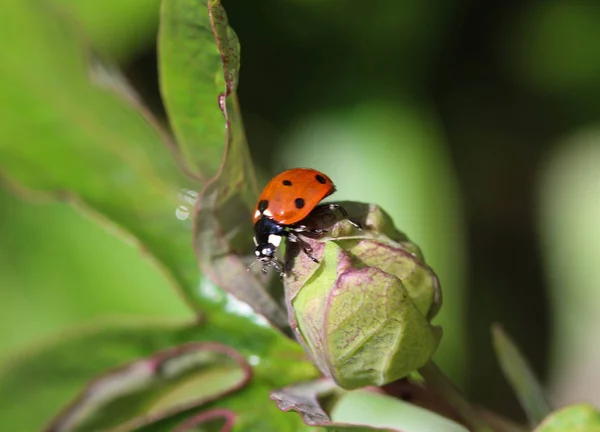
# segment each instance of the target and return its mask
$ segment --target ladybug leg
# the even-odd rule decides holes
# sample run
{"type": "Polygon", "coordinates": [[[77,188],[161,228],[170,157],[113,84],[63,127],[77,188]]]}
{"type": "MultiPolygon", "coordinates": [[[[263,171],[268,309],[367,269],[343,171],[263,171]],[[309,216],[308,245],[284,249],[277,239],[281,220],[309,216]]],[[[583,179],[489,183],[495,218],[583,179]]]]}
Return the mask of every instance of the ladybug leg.
{"type": "Polygon", "coordinates": [[[294,231],[299,232],[307,232],[313,234],[320,234],[328,232],[328,230],[324,229],[313,229],[309,228],[305,225],[298,225],[294,227],[294,231]]]}
{"type": "Polygon", "coordinates": [[[319,263],[318,259],[314,256],[312,247],[293,232],[289,232],[287,237],[289,241],[297,243],[301,246],[304,252],[310,259],[316,263],[319,263]]]}
{"type": "MultiPolygon", "coordinates": [[[[283,279],[284,270],[283,269],[283,265],[280,260],[274,259],[262,265],[261,271],[265,276],[268,272],[269,267],[274,267],[279,274],[281,280],[282,279],[283,279]]],[[[249,267],[248,270],[250,269],[249,267]]]]}
{"type": "Polygon", "coordinates": [[[300,243],[303,249],[303,250],[312,261],[316,263],[319,263],[319,260],[314,256],[312,247],[307,244],[306,242],[302,241],[300,243]]]}
{"type": "Polygon", "coordinates": [[[271,261],[271,266],[273,266],[279,274],[281,280],[282,278],[283,280],[283,266],[281,262],[279,260],[275,259],[271,261]]]}
{"type": "Polygon", "coordinates": [[[324,206],[328,211],[335,212],[336,210],[341,214],[342,218],[347,220],[351,223],[350,224],[357,228],[357,229],[362,230],[362,228],[360,224],[350,219],[348,214],[345,208],[342,206],[338,204],[328,204],[324,206]]]}

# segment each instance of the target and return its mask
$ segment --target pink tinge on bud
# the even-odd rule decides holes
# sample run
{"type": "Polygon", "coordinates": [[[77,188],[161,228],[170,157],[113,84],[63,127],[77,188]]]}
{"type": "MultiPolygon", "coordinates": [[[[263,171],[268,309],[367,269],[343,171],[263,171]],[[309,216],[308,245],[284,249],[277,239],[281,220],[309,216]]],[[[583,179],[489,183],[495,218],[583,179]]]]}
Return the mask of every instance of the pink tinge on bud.
{"type": "Polygon", "coordinates": [[[389,218],[378,206],[359,205],[368,214],[358,215],[361,225],[367,229],[357,231],[343,221],[336,223],[326,236],[305,239],[319,263],[310,260],[297,244],[289,245],[286,255],[285,295],[290,324],[300,342],[323,374],[333,379],[342,387],[349,389],[371,385],[382,385],[402,378],[427,363],[436,350],[441,336],[441,329],[431,325],[429,321],[437,312],[441,304],[441,294],[438,280],[432,269],[425,264],[420,249],[392,226],[389,218]]]}

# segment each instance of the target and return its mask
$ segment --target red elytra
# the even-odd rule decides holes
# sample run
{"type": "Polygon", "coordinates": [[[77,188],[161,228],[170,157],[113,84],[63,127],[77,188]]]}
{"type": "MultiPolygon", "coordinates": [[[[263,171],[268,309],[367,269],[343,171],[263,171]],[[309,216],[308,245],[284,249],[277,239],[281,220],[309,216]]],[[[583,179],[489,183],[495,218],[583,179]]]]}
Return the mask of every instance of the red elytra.
{"type": "Polygon", "coordinates": [[[253,215],[254,225],[262,217],[266,217],[281,225],[292,225],[306,218],[315,207],[325,198],[335,192],[335,186],[329,177],[320,171],[308,168],[294,168],[283,172],[275,176],[264,188],[257,201],[253,215]]]}
{"type": "MultiPolygon", "coordinates": [[[[257,261],[262,263],[262,272],[266,273],[269,266],[274,267],[282,276],[283,272],[283,265],[274,255],[284,237],[293,242],[299,243],[303,250],[314,262],[318,263],[309,244],[301,238],[299,234],[304,233],[321,234],[327,230],[308,227],[301,223],[319,204],[323,199],[335,192],[335,186],[329,177],[319,171],[308,168],[295,168],[283,172],[274,177],[267,185],[259,196],[253,215],[255,252],[257,261]]],[[[347,218],[345,210],[334,204],[330,204],[329,210],[340,209],[347,218]]]]}

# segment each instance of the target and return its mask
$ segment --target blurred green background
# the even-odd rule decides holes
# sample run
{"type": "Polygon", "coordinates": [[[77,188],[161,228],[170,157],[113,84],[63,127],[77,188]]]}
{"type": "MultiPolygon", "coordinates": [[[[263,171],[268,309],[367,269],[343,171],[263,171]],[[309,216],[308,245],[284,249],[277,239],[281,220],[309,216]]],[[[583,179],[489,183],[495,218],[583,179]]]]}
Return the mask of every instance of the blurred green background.
{"type": "MultiPolygon", "coordinates": [[[[568,0],[495,2],[382,0],[368,5],[356,0],[267,0],[260,2],[226,0],[224,4],[242,45],[242,65],[239,94],[252,153],[264,182],[274,173],[293,166],[311,166],[327,172],[339,186],[336,198],[378,203],[391,213],[398,227],[418,243],[441,278],[445,303],[438,321],[446,333],[436,358],[444,370],[475,400],[508,415],[522,416],[493,356],[488,327],[500,321],[524,351],[559,404],[587,400],[600,406],[600,346],[597,335],[600,329],[600,102],[600,3],[568,0]]],[[[171,316],[190,317],[190,313],[159,271],[135,248],[65,203],[27,203],[3,188],[0,192],[0,360],[68,327],[105,315],[171,316]]],[[[155,47],[159,1],[34,0],[40,11],[51,3],[80,26],[82,38],[99,54],[118,63],[153,111],[164,118],[158,90],[155,47]]],[[[4,47],[23,57],[23,73],[32,73],[26,60],[43,54],[31,48],[26,31],[4,47]]],[[[0,5],[0,40],[7,40],[20,23],[5,16],[0,5]]],[[[0,139],[7,140],[14,125],[0,115],[0,139]]],[[[0,95],[16,89],[3,88],[4,54],[0,54],[0,95]]]]}

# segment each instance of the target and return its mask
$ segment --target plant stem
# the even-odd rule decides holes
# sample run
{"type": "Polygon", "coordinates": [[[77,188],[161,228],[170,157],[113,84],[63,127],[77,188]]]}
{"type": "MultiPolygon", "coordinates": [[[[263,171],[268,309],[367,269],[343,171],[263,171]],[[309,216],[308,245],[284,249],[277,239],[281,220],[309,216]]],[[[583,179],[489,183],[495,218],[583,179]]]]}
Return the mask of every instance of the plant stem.
{"type": "Polygon", "coordinates": [[[473,432],[494,432],[494,430],[484,419],[480,414],[465,398],[461,393],[436,365],[431,361],[424,365],[419,371],[425,380],[429,388],[437,393],[445,399],[456,411],[463,419],[473,432]]]}

